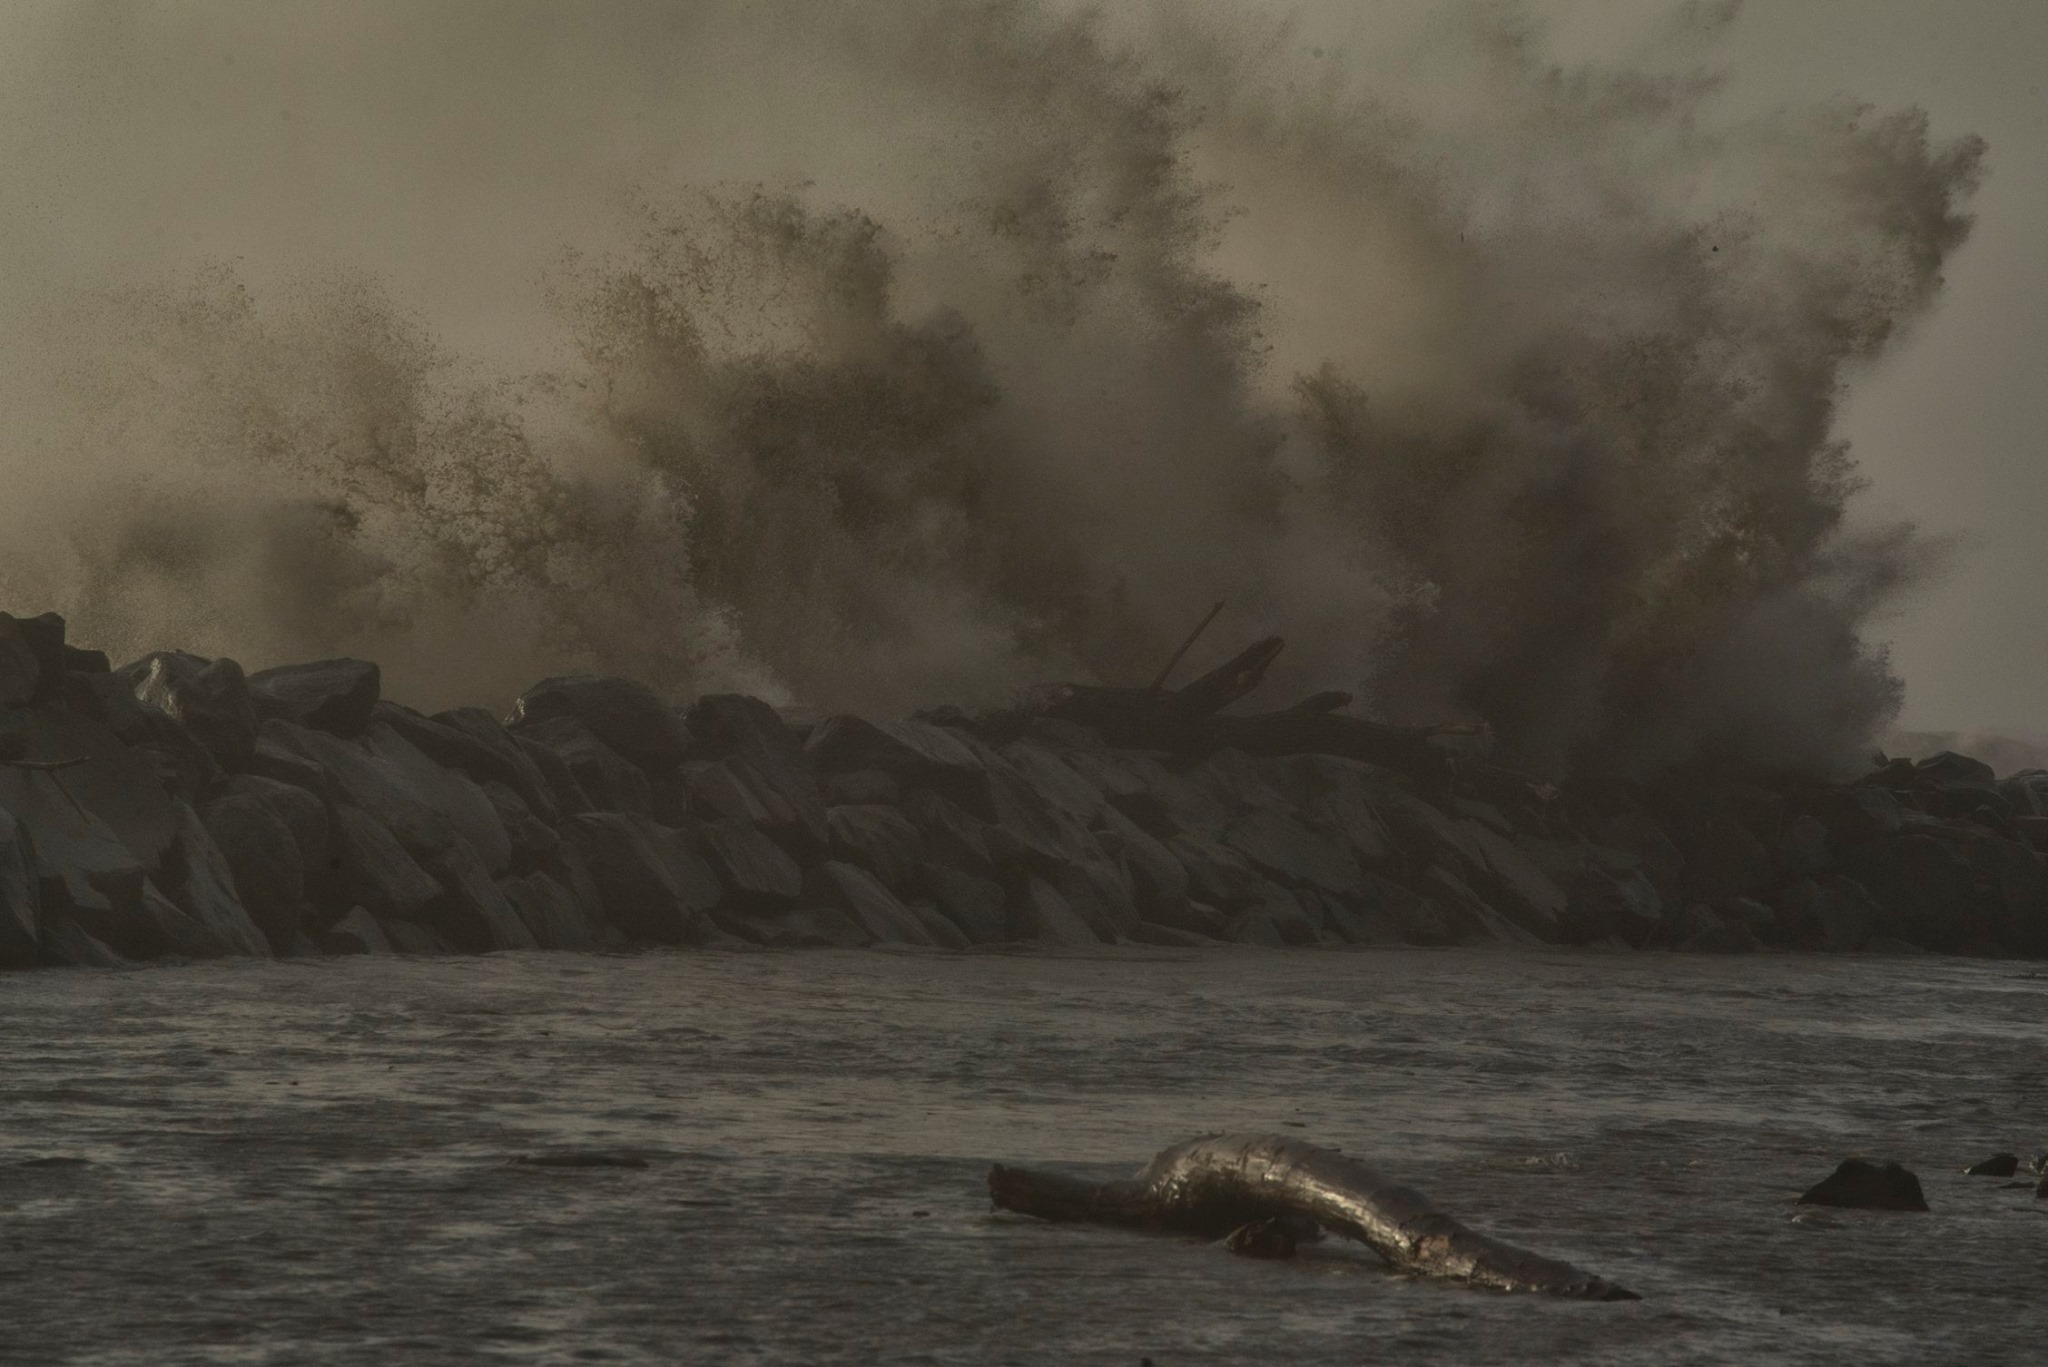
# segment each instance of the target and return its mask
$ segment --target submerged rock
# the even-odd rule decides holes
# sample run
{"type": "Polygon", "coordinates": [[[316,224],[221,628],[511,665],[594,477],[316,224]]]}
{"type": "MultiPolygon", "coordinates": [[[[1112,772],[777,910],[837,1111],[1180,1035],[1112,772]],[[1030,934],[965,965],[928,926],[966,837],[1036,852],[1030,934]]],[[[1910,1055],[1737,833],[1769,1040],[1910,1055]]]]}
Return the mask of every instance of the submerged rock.
{"type": "Polygon", "coordinates": [[[1977,1176],[2010,1177],[2017,1175],[2020,1165],[2018,1156],[2010,1153],[2000,1153],[1972,1165],[1964,1170],[1965,1175],[1977,1176]]]}
{"type": "Polygon", "coordinates": [[[1929,1209],[1917,1177],[1894,1160],[1881,1165],[1856,1157],[1843,1161],[1831,1175],[1798,1197],[1798,1204],[1836,1207],[1923,1212],[1929,1209]]]}

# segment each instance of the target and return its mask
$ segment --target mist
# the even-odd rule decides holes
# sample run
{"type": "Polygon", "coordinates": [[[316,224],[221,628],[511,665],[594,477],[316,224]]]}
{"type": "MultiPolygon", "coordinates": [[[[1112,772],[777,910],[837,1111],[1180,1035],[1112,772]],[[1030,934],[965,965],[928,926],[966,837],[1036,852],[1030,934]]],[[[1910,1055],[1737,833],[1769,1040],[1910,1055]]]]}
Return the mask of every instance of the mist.
{"type": "Polygon", "coordinates": [[[1229,603],[1205,649],[1285,634],[1273,694],[1340,686],[1392,719],[1487,721],[1511,759],[1550,774],[1721,759],[1827,770],[1851,761],[1898,710],[1900,683],[1863,629],[1939,556],[1911,527],[1848,522],[1860,476],[1833,428],[1844,386],[1925,314],[1966,231],[1983,145],[1932,142],[1923,113],[1827,103],[1740,116],[1722,103],[1714,65],[1733,10],[1688,5],[1626,63],[1561,65],[1528,11],[1484,5],[1327,44],[1281,18],[1186,6],[1098,15],[1054,6],[490,5],[49,6],[8,21],[0,237],[16,269],[0,287],[0,458],[8,472],[0,587],[14,612],[54,609],[119,658],[170,645],[261,665],[344,652],[381,660],[391,694],[422,705],[503,701],[543,673],[626,672],[676,694],[737,687],[789,703],[890,713],[939,702],[994,704],[1048,678],[1144,683],[1213,600],[1229,603]]]}

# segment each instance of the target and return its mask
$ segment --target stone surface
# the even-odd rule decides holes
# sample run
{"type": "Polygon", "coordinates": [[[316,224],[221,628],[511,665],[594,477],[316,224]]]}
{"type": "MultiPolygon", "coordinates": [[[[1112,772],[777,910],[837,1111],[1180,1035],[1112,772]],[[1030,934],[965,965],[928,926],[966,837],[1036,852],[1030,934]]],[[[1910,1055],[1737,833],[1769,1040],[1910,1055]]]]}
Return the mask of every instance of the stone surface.
{"type": "Polygon", "coordinates": [[[443,893],[439,885],[406,850],[397,837],[366,812],[350,805],[335,811],[334,830],[335,853],[339,868],[334,888],[345,905],[363,905],[381,920],[393,919],[425,924],[443,893]]]}
{"type": "Polygon", "coordinates": [[[999,753],[1044,799],[1078,825],[1086,827],[1094,823],[1107,804],[1101,790],[1047,747],[1025,738],[1004,747],[999,753]]]}
{"type": "Polygon", "coordinates": [[[374,916],[361,906],[350,909],[341,919],[313,938],[321,949],[330,954],[391,954],[398,952],[374,916]]]}
{"type": "Polygon", "coordinates": [[[1080,946],[1100,944],[1102,940],[1052,883],[1041,877],[1027,878],[1010,900],[1010,926],[1012,938],[1043,945],[1080,946]]]}
{"type": "Polygon", "coordinates": [[[39,958],[42,924],[41,899],[34,853],[21,823],[6,808],[0,808],[0,968],[25,968],[33,966],[39,958]]]}
{"type": "Polygon", "coordinates": [[[813,729],[804,746],[805,753],[820,774],[873,769],[929,783],[977,775],[981,765],[972,750],[957,734],[919,719],[876,723],[854,715],[829,715],[813,729]]]}
{"type": "Polygon", "coordinates": [[[532,949],[539,947],[534,936],[493,879],[486,863],[460,840],[423,861],[422,868],[439,883],[444,895],[433,904],[426,919],[431,927],[441,932],[456,949],[468,952],[532,949]]]}
{"type": "Polygon", "coordinates": [[[922,881],[937,907],[960,931],[969,942],[977,944],[995,943],[1007,938],[1009,923],[1008,901],[1002,886],[990,880],[939,864],[926,864],[922,870],[922,881]]]}
{"type": "Polygon", "coordinates": [[[645,685],[624,678],[578,675],[547,678],[523,694],[514,705],[512,725],[519,729],[557,718],[573,718],[614,752],[651,774],[666,773],[682,763],[690,750],[690,734],[681,717],[659,695],[645,685]]]}
{"type": "Polygon", "coordinates": [[[1855,1157],[1843,1161],[1831,1175],[1798,1197],[1798,1204],[1900,1211],[1925,1211],[1929,1210],[1918,1178],[1895,1161],[1880,1165],[1855,1157]]]}
{"type": "Polygon", "coordinates": [[[704,850],[731,897],[750,904],[795,902],[804,889],[803,871],[795,861],[752,823],[728,818],[705,822],[699,829],[704,850]]]}
{"type": "Polygon", "coordinates": [[[68,915],[59,915],[47,929],[43,942],[45,956],[54,966],[89,968],[115,968],[124,966],[127,961],[112,948],[95,938],[68,915]]]}
{"type": "Polygon", "coordinates": [[[239,896],[231,868],[199,816],[187,803],[176,802],[177,831],[171,864],[177,876],[168,880],[166,889],[178,906],[219,940],[229,954],[269,958],[273,952],[271,942],[255,922],[239,896]]]}
{"type": "Polygon", "coordinates": [[[1258,809],[1233,820],[1223,833],[1223,841],[1245,856],[1264,873],[1287,882],[1316,886],[1342,897],[1356,897],[1362,890],[1362,873],[1350,851],[1341,842],[1313,830],[1283,811],[1258,809]]]}
{"type": "Polygon", "coordinates": [[[561,883],[543,872],[499,880],[499,888],[541,949],[592,951],[600,946],[600,936],[579,899],[561,883]]]}
{"type": "Polygon", "coordinates": [[[641,817],[617,813],[587,813],[570,818],[561,828],[566,843],[579,854],[597,890],[606,922],[636,942],[673,944],[695,941],[706,929],[703,916],[723,895],[713,872],[676,832],[641,817]]]}
{"type": "Polygon", "coordinates": [[[652,808],[652,792],[647,773],[604,743],[579,717],[558,716],[521,727],[520,736],[551,751],[565,764],[580,789],[597,810],[650,816],[652,808]]]}
{"type": "Polygon", "coordinates": [[[682,764],[679,775],[690,813],[701,820],[726,819],[742,821],[758,826],[772,824],[772,815],[767,805],[737,776],[729,765],[720,761],[692,761],[682,764]]]}
{"type": "Polygon", "coordinates": [[[827,861],[818,867],[815,885],[810,891],[815,899],[839,908],[876,940],[880,942],[929,945],[935,942],[927,926],[875,877],[860,867],[841,861],[827,861]]]}
{"type": "Polygon", "coordinates": [[[159,651],[151,654],[117,672],[141,704],[155,709],[172,719],[203,745],[220,765],[232,769],[244,766],[255,746],[257,718],[242,666],[230,658],[207,659],[179,651],[159,651]]]}
{"type": "Polygon", "coordinates": [[[920,922],[931,942],[941,948],[958,950],[970,948],[971,943],[964,933],[932,903],[921,901],[914,901],[907,904],[909,911],[920,922]]]}
{"type": "Polygon", "coordinates": [[[820,781],[828,807],[834,805],[898,805],[902,799],[903,786],[894,775],[882,770],[870,768],[823,775],[820,781]]]}
{"type": "Polygon", "coordinates": [[[381,674],[377,664],[345,657],[265,669],[247,677],[251,700],[260,719],[278,718],[311,729],[345,737],[357,736],[368,723],[381,689],[381,674]]]}
{"type": "MultiPolygon", "coordinates": [[[[821,849],[827,838],[822,794],[801,740],[769,705],[758,699],[736,694],[714,694],[701,697],[685,713],[685,723],[696,746],[706,758],[741,761],[788,810],[790,823],[800,828],[821,849]]],[[[744,783],[748,776],[736,769],[744,783]]]]}
{"type": "Polygon", "coordinates": [[[36,653],[23,633],[19,621],[10,614],[0,613],[0,707],[11,708],[27,707],[34,701],[40,689],[42,669],[36,653]]]}
{"type": "Polygon", "coordinates": [[[460,778],[434,765],[386,727],[368,728],[379,735],[375,750],[369,734],[360,742],[278,720],[267,720],[261,728],[264,737],[318,764],[330,778],[336,804],[357,807],[418,857],[445,849],[456,837],[456,825],[436,801],[445,790],[439,780],[460,778]],[[423,791],[418,781],[432,769],[434,781],[423,791]]]}
{"type": "Polygon", "coordinates": [[[245,791],[227,793],[207,805],[200,817],[243,907],[274,952],[285,952],[305,926],[306,862],[286,818],[257,792],[245,791]]]}
{"type": "Polygon", "coordinates": [[[980,875],[994,871],[993,854],[989,846],[987,825],[941,794],[924,788],[906,792],[902,807],[904,814],[922,831],[933,859],[980,875]]]}
{"type": "Polygon", "coordinates": [[[928,851],[924,834],[896,808],[876,805],[828,807],[827,814],[831,856],[865,867],[900,896],[908,893],[916,886],[921,866],[926,862],[928,851]]]}

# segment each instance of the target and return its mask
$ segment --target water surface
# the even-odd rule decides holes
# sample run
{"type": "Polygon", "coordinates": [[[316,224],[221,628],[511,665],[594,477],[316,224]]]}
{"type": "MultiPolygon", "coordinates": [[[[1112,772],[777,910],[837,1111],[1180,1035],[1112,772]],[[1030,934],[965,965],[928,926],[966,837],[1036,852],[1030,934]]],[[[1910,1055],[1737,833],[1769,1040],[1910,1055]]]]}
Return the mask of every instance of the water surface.
{"type": "Polygon", "coordinates": [[[1962,960],[1489,953],[1108,951],[1084,957],[862,953],[574,955],[182,965],[0,976],[0,1359],[10,1364],[763,1363],[1628,1363],[2039,1362],[2047,1323],[2048,1201],[1956,1169],[2001,1148],[2031,1154],[2048,1139],[2048,981],[2034,965],[1962,960]],[[1416,1184],[1473,1226],[1596,1270],[1645,1294],[1639,1305],[1587,1305],[1488,1293],[1390,1276],[1369,1255],[1327,1245],[1290,1264],[1243,1260],[1198,1242],[1038,1223],[990,1212],[982,1180],[991,1159],[1117,1175],[1183,1137],[1224,1129],[1281,1129],[1342,1147],[1416,1184]],[[1850,1153],[1906,1159],[1927,1186],[1931,1215],[1796,1211],[1789,1199],[1850,1153]],[[643,1160],[644,1167],[550,1168],[514,1160],[576,1150],[643,1160]]]}

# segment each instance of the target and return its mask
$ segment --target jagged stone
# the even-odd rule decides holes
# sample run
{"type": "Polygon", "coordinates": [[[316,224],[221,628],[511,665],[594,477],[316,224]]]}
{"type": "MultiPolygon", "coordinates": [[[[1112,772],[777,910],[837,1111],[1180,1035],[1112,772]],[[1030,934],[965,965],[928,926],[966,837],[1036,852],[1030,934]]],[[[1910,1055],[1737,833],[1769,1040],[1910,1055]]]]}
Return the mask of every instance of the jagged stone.
{"type": "Polygon", "coordinates": [[[377,664],[345,657],[265,669],[247,677],[250,695],[259,719],[277,718],[304,727],[346,738],[357,735],[367,726],[380,693],[381,675],[377,664]]]}
{"type": "Polygon", "coordinates": [[[378,918],[378,924],[385,933],[396,953],[408,955],[438,955],[452,953],[452,948],[426,927],[410,921],[384,918],[378,918]]]}
{"type": "Polygon", "coordinates": [[[306,867],[303,854],[285,817],[259,794],[247,790],[228,793],[208,804],[200,816],[244,908],[274,952],[285,952],[303,928],[306,896],[306,867]]]}
{"type": "Polygon", "coordinates": [[[935,943],[926,925],[874,876],[858,866],[841,861],[827,861],[819,866],[808,900],[819,901],[842,910],[879,942],[931,945],[935,943]]]}
{"type": "Polygon", "coordinates": [[[879,769],[862,769],[822,776],[821,783],[828,807],[836,805],[898,805],[903,794],[902,786],[894,775],[879,769]]]}
{"type": "Polygon", "coordinates": [[[914,901],[907,904],[908,909],[921,924],[932,943],[941,948],[961,950],[969,948],[971,943],[961,930],[932,904],[924,901],[914,901]]]}
{"type": "Polygon", "coordinates": [[[180,651],[158,651],[118,671],[139,703],[162,712],[199,741],[221,766],[232,769],[244,766],[254,749],[257,719],[243,670],[235,660],[224,658],[210,660],[180,651]]]}
{"type": "Polygon", "coordinates": [[[592,950],[599,946],[600,936],[577,896],[561,883],[544,873],[535,873],[499,880],[499,889],[541,948],[561,950],[592,950]]]}
{"type": "Polygon", "coordinates": [[[1102,940],[1052,883],[1041,877],[1033,876],[1025,880],[1013,895],[1010,910],[1011,933],[1014,938],[1044,945],[1079,946],[1100,944],[1102,940]]]}
{"type": "Polygon", "coordinates": [[[486,779],[480,784],[509,840],[511,852],[511,869],[516,872],[530,871],[551,855],[560,843],[560,838],[554,828],[536,816],[517,792],[497,779],[486,779]]]}
{"type": "Polygon", "coordinates": [[[727,819],[741,821],[758,826],[775,824],[771,812],[749,785],[742,781],[728,764],[721,761],[692,761],[681,765],[680,774],[690,813],[700,819],[727,819]]]}
{"type": "Polygon", "coordinates": [[[388,767],[399,783],[419,801],[441,814],[459,841],[480,858],[492,875],[503,873],[510,865],[510,840],[494,805],[477,783],[460,772],[435,763],[390,726],[374,721],[362,734],[359,744],[375,759],[388,767]]]}
{"type": "Polygon", "coordinates": [[[832,856],[865,867],[899,895],[908,893],[915,885],[928,852],[922,831],[900,812],[886,806],[839,806],[826,809],[832,856]]]}
{"type": "Polygon", "coordinates": [[[1001,750],[1000,754],[1043,798],[1077,824],[1085,828],[1094,823],[1107,804],[1102,791],[1042,744],[1026,739],[1015,741],[1001,750]]]}
{"type": "Polygon", "coordinates": [[[1365,878],[1365,894],[1359,905],[1360,914],[1369,919],[1383,916],[1405,943],[1426,946],[1439,946],[1455,943],[1459,933],[1434,900],[1382,876],[1368,873],[1365,878]]]}
{"type": "Polygon", "coordinates": [[[1705,903],[1688,906],[1682,913],[1674,930],[1677,948],[1688,951],[1716,953],[1732,953],[1749,952],[1761,947],[1748,924],[1721,915],[1705,903]]]}
{"type": "Polygon", "coordinates": [[[985,754],[988,798],[993,818],[990,829],[991,853],[999,863],[1007,862],[994,843],[996,836],[1013,842],[1028,857],[1056,865],[1095,862],[1106,858],[1083,824],[1038,791],[1014,766],[991,751],[985,754]]]}
{"type": "Polygon", "coordinates": [[[321,766],[332,786],[334,804],[357,807],[392,835],[413,855],[427,855],[445,848],[456,839],[456,825],[436,803],[444,785],[433,781],[427,791],[421,791],[416,781],[431,769],[436,777],[456,778],[426,759],[386,727],[370,727],[367,732],[381,733],[382,740],[376,751],[369,748],[370,735],[366,732],[361,743],[273,718],[262,723],[262,736],[321,766]]]}
{"type": "Polygon", "coordinates": [[[1097,838],[1107,853],[1120,860],[1131,889],[1133,901],[1142,919],[1159,924],[1177,924],[1189,899],[1189,873],[1168,848],[1116,808],[1110,807],[1102,814],[1102,828],[1097,838]]]}
{"type": "Polygon", "coordinates": [[[103,650],[81,648],[65,644],[61,648],[62,665],[65,672],[86,675],[105,675],[111,673],[111,660],[103,650]]]}
{"type": "Polygon", "coordinates": [[[953,732],[928,722],[913,719],[880,723],[845,714],[827,717],[812,730],[804,749],[815,769],[826,774],[872,769],[943,786],[948,780],[977,777],[981,764],[969,745],[953,732]]]}
{"type": "Polygon", "coordinates": [[[26,831],[35,854],[39,901],[47,914],[67,914],[92,936],[129,956],[153,953],[138,916],[146,871],[126,844],[96,814],[70,799],[60,785],[60,775],[0,768],[0,805],[11,811],[26,831]]]}
{"type": "Polygon", "coordinates": [[[1189,773],[1189,779],[1212,798],[1231,817],[1252,810],[1285,810],[1290,805],[1286,796],[1268,777],[1266,771],[1257,760],[1237,749],[1226,747],[1209,755],[1189,773]]]}
{"type": "Polygon", "coordinates": [[[199,816],[189,805],[181,801],[175,804],[177,827],[172,864],[181,874],[166,887],[174,903],[220,941],[228,954],[271,958],[274,949],[264,931],[259,928],[239,896],[231,868],[199,816]]]}
{"type": "Polygon", "coordinates": [[[572,816],[561,828],[566,843],[580,855],[597,889],[606,922],[634,941],[667,944],[694,942],[707,930],[703,914],[718,904],[724,893],[714,874],[679,832],[630,814],[600,812],[572,816]]]}
{"type": "Polygon", "coordinates": [[[573,718],[611,750],[651,775],[671,771],[684,760],[690,748],[690,734],[681,717],[648,686],[623,678],[581,675],[547,678],[523,694],[514,705],[512,726],[521,729],[557,718],[573,718]]]}
{"type": "Polygon", "coordinates": [[[480,786],[493,781],[517,794],[523,806],[550,823],[560,818],[545,778],[509,732],[479,708],[454,709],[431,718],[385,699],[379,701],[373,711],[372,720],[396,733],[421,754],[440,766],[455,770],[480,786]]]}
{"type": "Polygon", "coordinates": [[[96,925],[86,913],[77,913],[83,925],[130,958],[155,958],[171,955],[203,959],[224,957],[233,952],[223,938],[182,909],[152,881],[145,879],[134,916],[122,922],[96,925]]]}
{"type": "Polygon", "coordinates": [[[1542,943],[1536,937],[1504,916],[1455,873],[1439,865],[1433,865],[1425,873],[1424,882],[1432,898],[1445,913],[1461,940],[1528,946],[1542,943]]]}
{"type": "Polygon", "coordinates": [[[998,943],[1007,937],[1009,918],[1007,898],[1002,887],[993,881],[940,864],[925,864],[922,870],[922,880],[941,913],[947,917],[972,944],[998,943]]]}
{"type": "Polygon", "coordinates": [[[646,772],[610,748],[577,717],[559,716],[521,728],[520,735],[553,751],[569,769],[579,787],[597,810],[651,816],[652,790],[646,772]]]}
{"type": "Polygon", "coordinates": [[[392,954],[398,951],[373,915],[364,908],[355,906],[324,931],[313,937],[315,943],[326,953],[345,955],[392,954]]]}
{"type": "Polygon", "coordinates": [[[84,760],[54,773],[40,773],[12,766],[0,766],[0,803],[24,822],[38,851],[43,850],[41,825],[47,820],[69,822],[72,808],[81,807],[105,827],[145,870],[160,867],[176,831],[170,797],[153,753],[127,746],[100,721],[55,705],[15,717],[13,728],[23,759],[39,762],[84,760]]]}
{"type": "MultiPolygon", "coordinates": [[[[321,763],[280,740],[280,733],[264,734],[261,726],[251,755],[243,766],[246,773],[303,789],[325,801],[337,800],[337,787],[333,778],[321,763]]],[[[292,725],[281,721],[275,724],[281,728],[292,725]]]]}
{"type": "Polygon", "coordinates": [[[1163,924],[1144,922],[1135,929],[1130,938],[1137,943],[1176,948],[1199,948],[1219,943],[1216,939],[1205,935],[1163,924]]]}
{"type": "Polygon", "coordinates": [[[905,795],[902,808],[905,814],[924,834],[929,851],[935,860],[979,874],[991,873],[994,869],[994,859],[988,844],[986,824],[937,792],[918,788],[905,795]]]}
{"type": "Polygon", "coordinates": [[[1114,872],[1118,866],[1105,862],[1089,864],[1069,864],[1054,874],[1055,885],[1076,915],[1089,925],[1099,939],[1109,942],[1125,937],[1142,919],[1131,898],[1128,885],[1119,882],[1114,872]]]}
{"type": "Polygon", "coordinates": [[[445,935],[457,948],[468,952],[533,949],[539,947],[536,939],[494,881],[484,861],[465,843],[457,841],[423,861],[421,866],[437,881],[445,895],[434,903],[427,922],[445,935]]]}
{"type": "Polygon", "coordinates": [[[2010,1153],[1999,1153],[1969,1166],[1964,1171],[1964,1175],[2010,1178],[2019,1173],[2020,1161],[2017,1155],[2010,1153]]]}
{"type": "Polygon", "coordinates": [[[10,614],[0,613],[0,707],[11,708],[28,707],[36,698],[41,687],[42,668],[35,652],[22,632],[20,622],[10,614]]]}
{"type": "Polygon", "coordinates": [[[1806,1191],[1798,1198],[1798,1204],[1887,1210],[1923,1212],[1929,1210],[1918,1178],[1895,1161],[1880,1165],[1860,1158],[1851,1158],[1843,1161],[1830,1176],[1806,1191]]]}
{"type": "Polygon", "coordinates": [[[1688,877],[1696,891],[1709,898],[1751,895],[1768,887],[1772,864],[1767,846],[1733,816],[1712,810],[1675,826],[1671,835],[1685,856],[1688,877]]]}
{"type": "Polygon", "coordinates": [[[1562,920],[1570,902],[1565,892],[1517,845],[1477,818],[1466,818],[1463,824],[1469,844],[1480,854],[1488,892],[1494,905],[1522,928],[1542,941],[1555,943],[1564,938],[1562,920]]]}
{"type": "Polygon", "coordinates": [[[1223,834],[1223,840],[1268,875],[1295,884],[1312,885],[1342,896],[1358,896],[1362,890],[1362,873],[1349,851],[1340,843],[1313,830],[1280,810],[1256,809],[1232,821],[1223,834]]]}
{"type": "MultiPolygon", "coordinates": [[[[818,849],[827,841],[822,793],[801,740],[767,703],[738,693],[701,696],[689,709],[684,718],[691,736],[706,758],[742,761],[790,812],[791,820],[818,849]]],[[[744,783],[748,775],[737,767],[735,771],[744,783]]]]}
{"type": "Polygon", "coordinates": [[[1193,899],[1225,907],[1237,907],[1254,897],[1263,880],[1246,857],[1234,849],[1197,832],[1191,831],[1177,835],[1165,842],[1166,849],[1185,870],[1188,878],[1187,895],[1193,899]]]}
{"type": "Polygon", "coordinates": [[[43,918],[37,868],[26,830],[10,811],[0,807],[0,969],[32,967],[38,962],[43,918]]]}
{"type": "Polygon", "coordinates": [[[561,819],[598,810],[597,805],[581,785],[568,765],[557,752],[527,737],[515,737],[515,742],[545,780],[550,795],[561,819]]]}
{"type": "Polygon", "coordinates": [[[705,849],[730,895],[748,904],[794,902],[804,890],[803,870],[778,846],[750,822],[722,819],[703,823],[699,830],[705,849]]]}
{"type": "Polygon", "coordinates": [[[98,940],[68,915],[59,915],[45,929],[42,944],[45,960],[56,967],[117,968],[125,966],[128,961],[109,946],[98,940]]]}
{"type": "Polygon", "coordinates": [[[336,809],[333,835],[339,878],[332,883],[337,897],[347,905],[363,905],[380,919],[427,923],[443,894],[439,884],[421,867],[396,836],[366,812],[350,805],[336,809]]]}

